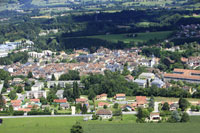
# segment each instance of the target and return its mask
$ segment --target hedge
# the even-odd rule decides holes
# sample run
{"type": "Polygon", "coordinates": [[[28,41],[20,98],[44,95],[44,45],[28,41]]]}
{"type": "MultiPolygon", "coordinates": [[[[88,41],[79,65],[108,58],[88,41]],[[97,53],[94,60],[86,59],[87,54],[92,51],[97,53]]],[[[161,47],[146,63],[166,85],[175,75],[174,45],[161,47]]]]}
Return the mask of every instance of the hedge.
{"type": "Polygon", "coordinates": [[[26,114],[28,115],[51,115],[51,112],[41,112],[35,111],[31,111],[26,114]]]}
{"type": "Polygon", "coordinates": [[[24,112],[22,111],[14,111],[13,114],[13,116],[19,116],[24,115],[24,112]]]}

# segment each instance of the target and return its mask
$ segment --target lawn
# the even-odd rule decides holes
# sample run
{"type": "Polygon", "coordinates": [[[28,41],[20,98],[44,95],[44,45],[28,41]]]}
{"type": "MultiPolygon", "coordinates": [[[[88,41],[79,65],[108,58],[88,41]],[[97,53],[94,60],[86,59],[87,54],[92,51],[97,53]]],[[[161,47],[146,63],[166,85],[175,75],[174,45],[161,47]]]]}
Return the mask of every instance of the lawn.
{"type": "Polygon", "coordinates": [[[113,124],[112,121],[110,124],[106,123],[107,124],[101,123],[97,123],[99,124],[93,123],[84,123],[84,129],[85,133],[124,133],[199,133],[200,127],[199,125],[200,119],[199,115],[197,118],[197,116],[195,117],[191,117],[191,122],[187,123],[148,123],[139,124],[137,123],[126,123],[128,124],[122,123],[117,123],[113,124]]]}
{"type": "Polygon", "coordinates": [[[151,32],[141,33],[137,33],[137,36],[135,37],[127,37],[128,34],[116,34],[104,35],[88,36],[86,37],[89,38],[96,38],[105,40],[113,42],[122,41],[126,43],[133,42],[144,42],[148,41],[152,39],[156,39],[161,40],[165,39],[173,32],[171,31],[163,31],[161,32],[151,32]]]}
{"type": "Polygon", "coordinates": [[[114,119],[113,121],[102,120],[102,121],[98,120],[85,122],[83,121],[83,117],[59,117],[36,118],[22,118],[8,119],[4,119],[4,123],[0,127],[0,133],[70,133],[70,129],[72,126],[76,121],[80,121],[84,129],[84,133],[117,133],[123,133],[121,132],[131,133],[135,132],[136,133],[189,133],[187,132],[194,133],[198,133],[200,129],[199,122],[200,124],[200,116],[192,116],[190,122],[186,123],[178,123],[174,124],[170,123],[147,123],[139,124],[135,122],[136,118],[134,115],[123,115],[123,120],[118,119],[114,119]]]}

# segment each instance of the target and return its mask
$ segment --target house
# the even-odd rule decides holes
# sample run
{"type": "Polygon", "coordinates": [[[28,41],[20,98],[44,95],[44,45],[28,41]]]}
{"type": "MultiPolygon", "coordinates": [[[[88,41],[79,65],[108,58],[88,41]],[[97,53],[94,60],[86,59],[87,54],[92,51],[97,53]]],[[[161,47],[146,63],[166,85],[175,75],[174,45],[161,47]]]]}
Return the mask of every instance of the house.
{"type": "Polygon", "coordinates": [[[21,106],[22,102],[21,100],[11,100],[11,105],[13,106],[13,110],[18,111],[18,110],[21,106]]]}
{"type": "Polygon", "coordinates": [[[76,103],[86,103],[87,101],[87,99],[83,98],[78,98],[77,100],[76,98],[76,103]]]}
{"type": "Polygon", "coordinates": [[[158,87],[158,88],[162,88],[166,85],[165,84],[162,80],[158,79],[154,79],[151,83],[151,85],[154,85],[158,87]]]}
{"type": "Polygon", "coordinates": [[[47,95],[46,91],[26,91],[26,95],[27,99],[32,99],[36,98],[37,99],[42,97],[46,98],[47,96],[47,95]]]}
{"type": "Polygon", "coordinates": [[[19,84],[23,82],[24,81],[20,78],[14,78],[12,82],[12,84],[19,84]]]}
{"type": "Polygon", "coordinates": [[[97,115],[103,119],[108,119],[112,117],[112,112],[110,110],[104,109],[100,109],[102,110],[98,110],[96,113],[96,115],[97,115]]]}
{"type": "Polygon", "coordinates": [[[19,108],[18,111],[29,112],[31,111],[31,109],[23,108],[19,108]]]}
{"type": "Polygon", "coordinates": [[[137,79],[133,81],[138,84],[139,87],[145,88],[146,86],[147,81],[142,79],[137,79]]]}
{"type": "Polygon", "coordinates": [[[134,77],[130,75],[126,75],[128,76],[125,76],[125,79],[130,82],[134,81],[134,77]]]}
{"type": "Polygon", "coordinates": [[[122,110],[134,111],[136,109],[131,105],[128,104],[124,105],[122,107],[121,106],[122,110]]]}
{"type": "Polygon", "coordinates": [[[111,104],[104,102],[99,102],[98,105],[98,107],[104,107],[105,104],[108,108],[110,105],[111,104]]]}
{"type": "Polygon", "coordinates": [[[56,96],[60,99],[63,99],[63,96],[64,90],[59,90],[56,92],[56,96]]]}
{"type": "Polygon", "coordinates": [[[59,104],[63,104],[67,103],[67,99],[54,99],[54,103],[59,104]]]}
{"type": "Polygon", "coordinates": [[[104,94],[98,95],[96,96],[96,100],[102,101],[106,101],[107,99],[107,94],[103,93],[104,94]]]}
{"type": "Polygon", "coordinates": [[[31,89],[33,91],[38,91],[42,90],[43,87],[44,89],[44,83],[42,82],[36,82],[38,83],[34,83],[36,84],[32,86],[31,89]]]}
{"type": "Polygon", "coordinates": [[[115,99],[118,100],[126,100],[126,95],[122,93],[120,94],[116,94],[115,99]]]}
{"type": "Polygon", "coordinates": [[[170,106],[170,111],[174,111],[178,109],[179,108],[179,104],[177,103],[172,103],[170,106]]]}
{"type": "Polygon", "coordinates": [[[33,103],[40,103],[40,99],[30,99],[30,102],[33,103]]]}
{"type": "Polygon", "coordinates": [[[148,80],[146,79],[151,80],[155,79],[155,74],[151,73],[143,73],[139,75],[139,79],[148,80]]]}
{"type": "Polygon", "coordinates": [[[147,107],[147,103],[146,96],[136,96],[136,100],[138,108],[139,107],[143,107],[143,108],[147,107]]]}
{"type": "Polygon", "coordinates": [[[69,103],[64,103],[60,104],[60,107],[65,110],[69,108],[70,108],[70,107],[69,103]]]}
{"type": "Polygon", "coordinates": [[[150,114],[149,120],[152,121],[156,122],[161,120],[160,113],[153,113],[155,112],[151,113],[150,114]]]}

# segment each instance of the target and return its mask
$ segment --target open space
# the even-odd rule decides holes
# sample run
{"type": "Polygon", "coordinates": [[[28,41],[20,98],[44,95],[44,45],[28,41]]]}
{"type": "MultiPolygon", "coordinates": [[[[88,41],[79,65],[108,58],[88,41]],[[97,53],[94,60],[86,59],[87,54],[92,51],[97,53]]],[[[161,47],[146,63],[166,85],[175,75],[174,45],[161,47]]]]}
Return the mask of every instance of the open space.
{"type": "Polygon", "coordinates": [[[122,120],[104,121],[97,120],[93,121],[83,122],[83,117],[66,117],[48,118],[50,117],[44,118],[24,118],[8,119],[4,119],[4,124],[0,126],[0,133],[14,133],[12,132],[19,133],[69,133],[72,126],[76,121],[80,121],[83,126],[84,130],[85,133],[112,133],[110,132],[120,133],[124,132],[129,133],[135,132],[140,133],[189,133],[187,132],[194,133],[198,133],[200,129],[199,122],[200,122],[200,118],[199,116],[191,117],[191,118],[190,122],[186,123],[143,123],[141,124],[135,123],[136,117],[132,115],[124,115],[122,120]]]}

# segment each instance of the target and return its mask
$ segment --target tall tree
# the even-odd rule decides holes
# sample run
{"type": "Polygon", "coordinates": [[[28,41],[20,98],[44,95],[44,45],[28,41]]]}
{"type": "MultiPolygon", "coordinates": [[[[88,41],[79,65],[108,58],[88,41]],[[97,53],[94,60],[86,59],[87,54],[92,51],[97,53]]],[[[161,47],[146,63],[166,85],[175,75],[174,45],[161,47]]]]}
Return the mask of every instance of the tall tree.
{"type": "Polygon", "coordinates": [[[162,110],[169,111],[170,108],[168,102],[165,102],[163,105],[162,110]]]}
{"type": "Polygon", "coordinates": [[[28,78],[33,78],[33,75],[31,71],[28,73],[28,78]]]}
{"type": "Polygon", "coordinates": [[[0,93],[0,109],[4,107],[5,103],[2,95],[0,93]]]}
{"type": "Polygon", "coordinates": [[[181,97],[179,100],[179,109],[180,107],[182,111],[184,111],[188,108],[189,104],[189,102],[185,99],[181,97]]]}
{"type": "Polygon", "coordinates": [[[95,100],[96,94],[95,94],[93,89],[91,89],[93,88],[89,89],[88,99],[93,101],[94,107],[94,111],[95,109],[95,100]]]}
{"type": "Polygon", "coordinates": [[[78,84],[77,82],[73,82],[73,97],[76,105],[76,98],[79,98],[80,96],[80,94],[78,84]]]}
{"type": "Polygon", "coordinates": [[[51,81],[55,81],[56,79],[54,74],[52,74],[52,76],[51,81]]]}
{"type": "Polygon", "coordinates": [[[82,108],[82,114],[86,114],[87,112],[87,107],[85,103],[82,108]]]}

